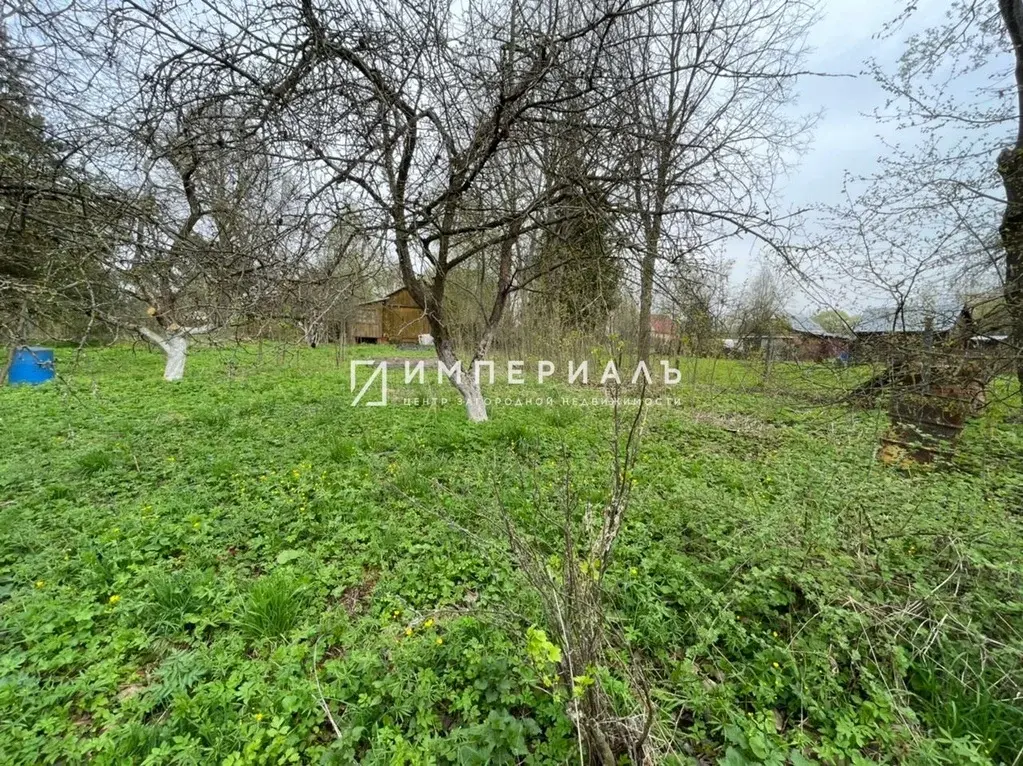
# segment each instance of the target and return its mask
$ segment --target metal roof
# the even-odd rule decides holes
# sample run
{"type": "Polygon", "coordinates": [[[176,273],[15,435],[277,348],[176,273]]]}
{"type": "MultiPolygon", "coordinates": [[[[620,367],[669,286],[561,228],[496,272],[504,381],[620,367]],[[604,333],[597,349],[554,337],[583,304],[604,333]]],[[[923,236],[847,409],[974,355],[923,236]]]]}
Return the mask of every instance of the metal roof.
{"type": "Polygon", "coordinates": [[[848,336],[838,333],[827,332],[817,321],[807,316],[793,314],[789,314],[787,317],[791,328],[794,332],[828,338],[844,338],[848,336]]]}
{"type": "Polygon", "coordinates": [[[408,289],[409,288],[403,286],[387,294],[380,298],[358,303],[357,306],[367,306],[385,302],[386,300],[408,289]]]}
{"type": "Polygon", "coordinates": [[[933,319],[933,331],[941,333],[951,331],[966,309],[960,304],[945,304],[931,308],[919,306],[905,306],[900,310],[893,307],[873,308],[864,310],[852,328],[856,334],[887,333],[921,333],[925,331],[925,324],[928,317],[933,319]]]}

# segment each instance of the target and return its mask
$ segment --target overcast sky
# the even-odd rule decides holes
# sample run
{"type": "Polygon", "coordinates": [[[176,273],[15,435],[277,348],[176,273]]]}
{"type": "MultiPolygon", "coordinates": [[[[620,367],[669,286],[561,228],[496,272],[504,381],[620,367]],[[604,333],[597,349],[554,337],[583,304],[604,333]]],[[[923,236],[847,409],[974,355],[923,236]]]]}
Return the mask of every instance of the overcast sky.
{"type": "MultiPolygon", "coordinates": [[[[909,140],[911,136],[899,136],[893,125],[876,122],[871,113],[884,106],[885,95],[871,76],[862,74],[867,59],[874,57],[890,71],[905,48],[906,40],[914,33],[941,21],[949,3],[925,0],[906,26],[893,36],[880,39],[878,34],[886,22],[892,20],[902,5],[898,0],[861,0],[854,3],[843,0],[822,0],[823,16],[810,35],[809,43],[814,49],[807,61],[807,69],[817,72],[853,75],[841,78],[806,77],[801,81],[799,102],[793,108],[802,113],[823,111],[810,148],[783,186],[780,209],[798,208],[815,203],[835,203],[839,202],[844,172],[848,170],[858,174],[870,173],[883,149],[881,136],[890,141],[909,140]]],[[[731,277],[732,286],[739,286],[757,267],[757,244],[735,242],[727,255],[735,261],[731,277]]],[[[800,294],[791,300],[792,308],[804,307],[809,300],[800,294]]]]}

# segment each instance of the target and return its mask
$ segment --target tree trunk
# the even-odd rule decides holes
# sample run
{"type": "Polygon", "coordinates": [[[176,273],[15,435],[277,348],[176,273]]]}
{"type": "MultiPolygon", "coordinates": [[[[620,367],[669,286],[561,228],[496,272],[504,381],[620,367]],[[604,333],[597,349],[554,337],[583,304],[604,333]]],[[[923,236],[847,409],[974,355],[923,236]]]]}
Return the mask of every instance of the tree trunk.
{"type": "MultiPolygon", "coordinates": [[[[184,374],[190,338],[190,332],[186,330],[176,331],[165,337],[145,327],[136,327],[135,329],[140,335],[159,347],[163,352],[166,358],[164,380],[169,381],[174,381],[182,379],[184,374]]],[[[211,328],[197,328],[194,332],[208,332],[211,328]]]]}
{"type": "Polygon", "coordinates": [[[187,335],[173,335],[166,339],[162,347],[166,357],[164,377],[165,381],[175,381],[183,379],[189,343],[187,335]]]}
{"type": "Polygon", "coordinates": [[[476,381],[471,374],[463,379],[462,385],[459,389],[464,401],[468,418],[472,422],[484,422],[488,420],[488,416],[483,395],[480,386],[476,381]]]}
{"type": "Polygon", "coordinates": [[[1018,380],[1023,392],[1023,322],[1023,148],[1005,149],[999,157],[998,168],[1003,180],[1007,202],[999,232],[1005,255],[1005,273],[1004,296],[1010,319],[1010,337],[1015,357],[1014,361],[1018,380]]]}
{"type": "Polygon", "coordinates": [[[4,385],[10,372],[18,347],[16,343],[11,346],[3,365],[0,369],[0,386],[4,385]]]}
{"type": "MultiPolygon", "coordinates": [[[[475,378],[475,373],[473,369],[461,370],[460,377],[451,376],[450,380],[452,384],[460,394],[465,405],[468,418],[471,422],[484,422],[489,420],[481,387],[475,378]]],[[[436,350],[439,360],[449,369],[459,362],[450,339],[446,338],[438,341],[435,338],[436,350]]],[[[438,328],[433,328],[435,332],[438,328]]]]}
{"type": "Polygon", "coordinates": [[[637,345],[638,361],[648,362],[650,353],[651,318],[653,294],[653,288],[656,254],[656,248],[648,241],[644,254],[641,266],[638,340],[637,345]]]}
{"type": "Polygon", "coordinates": [[[1004,293],[1007,310],[1011,318],[1011,340],[1015,356],[1016,373],[1023,395],[1023,4],[1018,0],[999,0],[1000,11],[1014,50],[1018,129],[1014,146],[1003,150],[998,158],[998,170],[1003,182],[1006,196],[1006,205],[999,231],[1005,255],[1005,280],[1004,293]]]}
{"type": "Polygon", "coordinates": [[[8,355],[2,368],[0,368],[0,386],[4,385],[9,374],[14,361],[15,355],[19,347],[25,344],[25,337],[27,329],[28,315],[28,307],[26,302],[22,301],[20,305],[19,317],[17,329],[12,336],[12,344],[8,355]]]}

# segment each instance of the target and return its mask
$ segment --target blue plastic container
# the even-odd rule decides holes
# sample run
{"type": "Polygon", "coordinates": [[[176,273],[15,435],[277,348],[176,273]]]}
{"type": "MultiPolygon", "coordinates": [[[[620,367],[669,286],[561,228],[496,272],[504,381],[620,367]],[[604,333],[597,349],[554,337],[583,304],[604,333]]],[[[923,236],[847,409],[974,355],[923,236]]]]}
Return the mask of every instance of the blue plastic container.
{"type": "Polygon", "coordinates": [[[50,348],[38,347],[27,347],[23,346],[16,349],[8,377],[10,384],[15,385],[19,384],[38,385],[50,380],[55,376],[54,360],[54,350],[50,348]]]}

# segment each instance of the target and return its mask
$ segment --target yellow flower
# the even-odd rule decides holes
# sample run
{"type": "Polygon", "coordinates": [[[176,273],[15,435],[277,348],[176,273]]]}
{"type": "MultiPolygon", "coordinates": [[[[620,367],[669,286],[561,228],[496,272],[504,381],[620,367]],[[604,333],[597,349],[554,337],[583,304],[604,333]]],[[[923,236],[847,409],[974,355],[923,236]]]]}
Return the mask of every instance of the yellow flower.
{"type": "Polygon", "coordinates": [[[257,713],[254,715],[254,719],[258,722],[262,721],[264,717],[262,713],[257,713]]]}
{"type": "Polygon", "coordinates": [[[114,594],[109,597],[109,603],[112,605],[116,605],[121,599],[121,595],[114,594]]]}
{"type": "Polygon", "coordinates": [[[438,637],[435,642],[437,646],[438,645],[439,646],[443,644],[443,638],[439,637],[438,637]]]}
{"type": "Polygon", "coordinates": [[[426,628],[430,628],[434,625],[434,621],[431,617],[431,619],[427,619],[424,623],[424,627],[426,628]]]}
{"type": "Polygon", "coordinates": [[[193,529],[197,530],[201,528],[201,521],[197,521],[193,523],[193,529]]]}
{"type": "Polygon", "coordinates": [[[773,631],[772,634],[773,637],[777,638],[779,635],[777,631],[773,631]]]}
{"type": "Polygon", "coordinates": [[[392,613],[392,617],[394,618],[398,618],[400,617],[402,613],[400,609],[394,609],[392,613]]]}
{"type": "Polygon", "coordinates": [[[773,662],[772,665],[775,669],[779,669],[780,667],[779,663],[777,662],[773,662]]]}
{"type": "Polygon", "coordinates": [[[638,568],[634,567],[631,567],[629,571],[630,571],[630,575],[634,577],[638,576],[639,572],[638,568]]]}
{"type": "Polygon", "coordinates": [[[40,579],[36,581],[34,585],[36,589],[40,589],[42,588],[46,585],[45,581],[40,579]]]}
{"type": "Polygon", "coordinates": [[[408,626],[405,630],[405,635],[408,636],[412,636],[413,634],[413,628],[408,626]]]}

